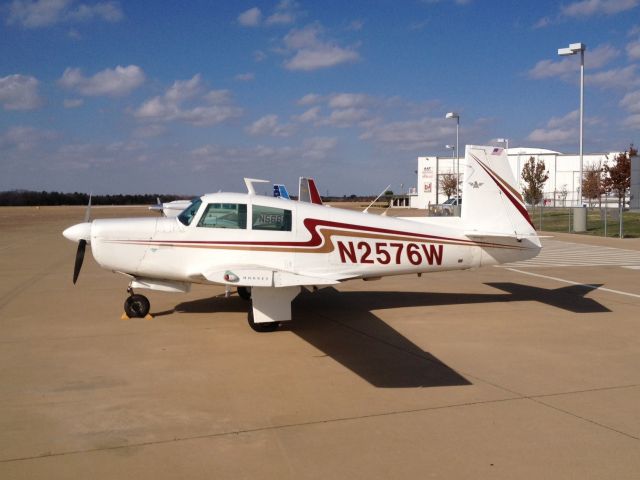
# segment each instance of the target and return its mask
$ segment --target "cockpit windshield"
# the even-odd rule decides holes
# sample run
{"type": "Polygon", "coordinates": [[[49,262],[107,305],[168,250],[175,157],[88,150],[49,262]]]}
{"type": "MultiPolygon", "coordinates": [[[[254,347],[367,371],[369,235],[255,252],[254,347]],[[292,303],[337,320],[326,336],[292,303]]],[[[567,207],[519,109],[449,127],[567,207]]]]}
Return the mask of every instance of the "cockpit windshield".
{"type": "Polygon", "coordinates": [[[196,214],[202,202],[198,197],[193,199],[191,203],[183,212],[178,215],[178,220],[183,224],[189,226],[196,214]]]}

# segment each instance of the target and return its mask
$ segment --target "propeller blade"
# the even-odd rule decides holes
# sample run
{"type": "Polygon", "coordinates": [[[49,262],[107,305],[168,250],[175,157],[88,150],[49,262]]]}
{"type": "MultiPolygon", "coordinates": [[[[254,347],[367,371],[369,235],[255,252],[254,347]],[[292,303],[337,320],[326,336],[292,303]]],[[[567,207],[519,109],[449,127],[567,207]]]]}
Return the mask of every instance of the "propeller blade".
{"type": "Polygon", "coordinates": [[[84,222],[86,223],[90,221],[91,208],[91,204],[92,194],[90,194],[88,203],[87,208],[85,212],[84,222]]]}
{"type": "Polygon", "coordinates": [[[79,275],[83,262],[87,240],[81,239],[78,244],[78,248],[77,249],[75,262],[73,276],[73,283],[76,284],[77,279],[79,275]]]}

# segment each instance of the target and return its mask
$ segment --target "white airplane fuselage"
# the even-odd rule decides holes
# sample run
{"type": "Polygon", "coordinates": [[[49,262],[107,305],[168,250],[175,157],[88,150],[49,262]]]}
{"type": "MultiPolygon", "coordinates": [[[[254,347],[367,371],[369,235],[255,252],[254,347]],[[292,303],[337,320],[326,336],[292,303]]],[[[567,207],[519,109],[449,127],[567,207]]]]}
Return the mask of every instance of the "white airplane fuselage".
{"type": "MultiPolygon", "coordinates": [[[[96,220],[92,223],[90,244],[95,260],[104,268],[140,277],[199,283],[219,283],[206,279],[206,273],[241,265],[258,265],[262,268],[320,278],[367,278],[401,274],[464,269],[531,258],[538,253],[539,247],[529,240],[518,241],[514,238],[505,238],[499,242],[471,239],[465,236],[459,219],[432,219],[429,223],[362,213],[347,210],[247,194],[217,193],[203,197],[203,204],[189,225],[185,225],[177,218],[163,218],[96,220]],[[237,204],[246,205],[247,218],[251,219],[254,206],[291,210],[291,231],[254,230],[249,220],[245,228],[211,228],[197,225],[207,203],[237,204]]],[[[245,282],[222,282],[241,284],[245,282]]]]}

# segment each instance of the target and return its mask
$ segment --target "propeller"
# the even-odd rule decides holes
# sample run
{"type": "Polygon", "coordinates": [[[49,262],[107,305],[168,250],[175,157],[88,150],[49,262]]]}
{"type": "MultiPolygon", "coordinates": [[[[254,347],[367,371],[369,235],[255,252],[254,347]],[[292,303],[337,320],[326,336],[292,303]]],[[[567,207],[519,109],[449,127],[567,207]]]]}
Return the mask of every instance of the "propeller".
{"type": "MultiPolygon", "coordinates": [[[[83,262],[87,243],[87,240],[81,237],[78,241],[78,247],[76,253],[73,275],[73,284],[76,284],[83,262]]],[[[87,208],[85,212],[84,221],[85,224],[90,222],[91,210],[91,204],[92,194],[90,194],[88,203],[87,208]]]]}
{"type": "Polygon", "coordinates": [[[75,262],[73,276],[73,284],[76,284],[77,279],[79,275],[83,262],[87,241],[83,239],[80,239],[78,245],[75,262]]]}

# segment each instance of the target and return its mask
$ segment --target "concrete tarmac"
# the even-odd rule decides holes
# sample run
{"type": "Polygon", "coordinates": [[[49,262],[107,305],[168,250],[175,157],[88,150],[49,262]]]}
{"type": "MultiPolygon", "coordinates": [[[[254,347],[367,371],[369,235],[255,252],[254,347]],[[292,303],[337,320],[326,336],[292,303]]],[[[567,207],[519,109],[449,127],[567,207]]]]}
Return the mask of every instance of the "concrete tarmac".
{"type": "MultiPolygon", "coordinates": [[[[124,478],[254,479],[523,478],[638,479],[640,468],[640,270],[625,264],[629,251],[640,250],[638,241],[593,240],[563,235],[556,247],[571,250],[573,242],[621,249],[613,264],[580,267],[526,266],[490,267],[472,271],[386,278],[376,282],[353,281],[295,299],[294,321],[276,333],[258,334],[246,325],[247,304],[235,294],[224,299],[224,288],[195,286],[189,294],[149,293],[154,319],[121,320],[127,278],[99,269],[88,252],[76,287],[71,282],[76,246],[62,237],[62,229],[83,220],[84,208],[0,208],[0,479],[124,478]]],[[[93,208],[94,218],[150,214],[142,208],[93,208]]]]}

